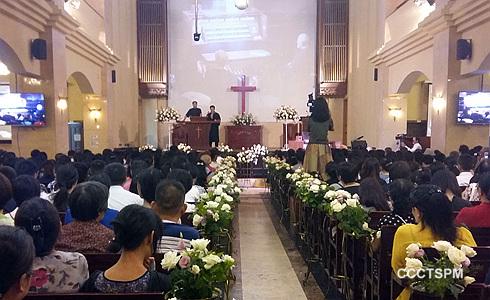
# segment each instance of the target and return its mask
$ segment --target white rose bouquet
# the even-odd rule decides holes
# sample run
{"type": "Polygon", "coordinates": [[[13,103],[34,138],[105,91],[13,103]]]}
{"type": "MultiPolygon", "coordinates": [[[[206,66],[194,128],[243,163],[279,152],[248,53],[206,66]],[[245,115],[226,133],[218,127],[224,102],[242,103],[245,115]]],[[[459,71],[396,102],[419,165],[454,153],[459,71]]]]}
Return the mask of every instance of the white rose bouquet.
{"type": "Polygon", "coordinates": [[[254,116],[250,113],[243,113],[233,116],[233,117],[231,121],[235,126],[250,126],[256,124],[256,121],[254,116]]]}
{"type": "Polygon", "coordinates": [[[162,108],[156,111],[156,121],[159,122],[167,122],[174,121],[178,120],[181,116],[174,108],[170,107],[164,107],[166,108],[162,108]]]}
{"type": "Polygon", "coordinates": [[[179,143],[177,147],[179,151],[186,153],[190,153],[192,150],[192,148],[188,145],[183,143],[179,143]]]}
{"type": "Polygon", "coordinates": [[[195,211],[193,217],[193,226],[204,232],[206,236],[215,236],[227,231],[231,226],[234,214],[232,210],[232,206],[234,201],[233,197],[221,191],[220,195],[215,194],[214,190],[201,195],[200,199],[196,204],[195,211]]]}
{"type": "Polygon", "coordinates": [[[218,147],[217,147],[220,152],[225,155],[228,154],[232,153],[233,152],[233,148],[232,150],[228,145],[220,144],[219,143],[218,147]]]}
{"type": "Polygon", "coordinates": [[[351,194],[344,191],[328,191],[324,196],[325,200],[334,199],[325,205],[326,212],[338,222],[338,226],[343,232],[356,238],[372,235],[373,231],[368,227],[369,216],[365,209],[361,205],[357,196],[351,197],[344,197],[351,194]]]}
{"type": "Polygon", "coordinates": [[[463,245],[459,248],[454,246],[448,241],[437,241],[430,247],[436,250],[438,254],[429,258],[427,254],[421,247],[420,243],[414,243],[407,246],[406,251],[407,255],[406,260],[406,266],[400,274],[404,273],[410,280],[412,289],[438,297],[453,296],[457,298],[460,293],[464,291],[464,287],[474,282],[475,278],[468,276],[470,263],[470,258],[474,257],[477,253],[473,248],[463,245]]]}
{"type": "Polygon", "coordinates": [[[285,121],[290,120],[297,121],[299,120],[299,116],[295,108],[285,105],[283,105],[277,109],[276,110],[273,115],[276,120],[279,121],[285,121]]]}
{"type": "Polygon", "coordinates": [[[148,144],[140,146],[138,150],[140,151],[138,152],[143,152],[147,150],[156,151],[157,149],[156,147],[150,144],[148,144]]]}
{"type": "Polygon", "coordinates": [[[301,180],[295,182],[295,193],[297,197],[309,206],[315,208],[322,207],[326,202],[324,195],[328,191],[329,187],[327,183],[315,177],[307,177],[301,180]]]}
{"type": "Polygon", "coordinates": [[[172,251],[165,254],[161,264],[164,270],[170,271],[171,289],[168,296],[180,299],[207,299],[215,296],[216,289],[222,284],[228,281],[232,278],[232,270],[235,265],[235,261],[231,256],[221,254],[208,250],[207,247],[210,241],[205,239],[191,240],[191,248],[188,248],[180,253],[172,251]]]}

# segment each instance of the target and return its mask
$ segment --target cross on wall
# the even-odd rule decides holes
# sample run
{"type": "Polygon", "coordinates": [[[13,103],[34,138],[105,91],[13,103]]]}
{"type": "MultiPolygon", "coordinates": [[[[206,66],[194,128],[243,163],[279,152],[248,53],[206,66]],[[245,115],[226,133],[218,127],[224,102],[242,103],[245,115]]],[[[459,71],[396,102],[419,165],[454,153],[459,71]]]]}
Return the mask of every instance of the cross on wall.
{"type": "Polygon", "coordinates": [[[241,85],[237,86],[231,86],[231,91],[241,93],[241,114],[245,113],[246,109],[246,93],[256,91],[256,86],[247,86],[246,83],[246,76],[242,74],[241,79],[241,85]]]}

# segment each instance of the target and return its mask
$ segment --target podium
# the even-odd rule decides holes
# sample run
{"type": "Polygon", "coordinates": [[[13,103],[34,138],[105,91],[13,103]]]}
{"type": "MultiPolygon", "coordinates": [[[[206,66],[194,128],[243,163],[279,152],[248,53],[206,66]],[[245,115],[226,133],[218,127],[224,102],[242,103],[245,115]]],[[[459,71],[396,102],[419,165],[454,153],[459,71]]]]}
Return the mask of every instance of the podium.
{"type": "Polygon", "coordinates": [[[207,118],[192,118],[190,122],[179,121],[174,125],[172,135],[172,143],[175,145],[182,143],[186,144],[190,146],[195,150],[205,150],[209,149],[209,133],[211,125],[215,122],[205,120],[207,118]]]}

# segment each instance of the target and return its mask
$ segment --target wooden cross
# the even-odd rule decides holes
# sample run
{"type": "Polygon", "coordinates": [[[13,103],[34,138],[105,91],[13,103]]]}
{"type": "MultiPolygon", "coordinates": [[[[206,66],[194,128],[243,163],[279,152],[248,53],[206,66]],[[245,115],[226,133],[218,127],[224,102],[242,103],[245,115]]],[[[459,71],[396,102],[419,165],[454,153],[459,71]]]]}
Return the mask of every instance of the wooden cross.
{"type": "Polygon", "coordinates": [[[200,135],[203,130],[201,129],[199,125],[198,125],[196,130],[197,132],[197,139],[199,140],[200,139],[200,135]]]}
{"type": "Polygon", "coordinates": [[[242,75],[241,80],[241,85],[239,86],[231,86],[231,89],[232,91],[241,93],[241,112],[242,114],[245,113],[246,108],[245,110],[246,93],[256,91],[256,86],[247,86],[246,83],[246,76],[244,75],[242,75]]]}

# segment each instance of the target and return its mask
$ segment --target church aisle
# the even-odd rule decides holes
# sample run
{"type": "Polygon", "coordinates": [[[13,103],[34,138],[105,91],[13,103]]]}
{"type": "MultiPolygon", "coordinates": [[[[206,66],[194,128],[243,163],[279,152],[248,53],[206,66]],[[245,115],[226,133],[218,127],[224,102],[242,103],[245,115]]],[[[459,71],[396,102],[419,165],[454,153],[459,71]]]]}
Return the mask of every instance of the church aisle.
{"type": "Polygon", "coordinates": [[[287,299],[296,300],[307,299],[300,282],[297,277],[286,252],[276,231],[262,199],[264,195],[264,189],[245,189],[241,197],[241,201],[239,207],[239,240],[242,296],[243,300],[276,299],[286,300],[287,299]]]}

